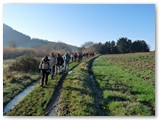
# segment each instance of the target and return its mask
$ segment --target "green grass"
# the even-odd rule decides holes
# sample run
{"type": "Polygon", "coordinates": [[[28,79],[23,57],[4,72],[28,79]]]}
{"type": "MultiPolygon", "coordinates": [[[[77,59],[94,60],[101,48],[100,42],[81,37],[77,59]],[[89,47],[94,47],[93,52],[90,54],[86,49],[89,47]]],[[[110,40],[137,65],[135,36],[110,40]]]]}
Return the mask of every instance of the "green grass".
{"type": "MultiPolygon", "coordinates": [[[[71,74],[67,75],[63,83],[58,109],[61,116],[97,116],[101,115],[104,111],[103,115],[110,116],[155,116],[155,74],[155,59],[154,52],[150,52],[148,53],[136,53],[132,54],[110,55],[106,55],[100,56],[95,59],[92,58],[83,60],[75,69],[71,74]],[[97,95],[94,89],[93,84],[90,78],[90,74],[93,74],[96,81],[96,87],[101,91],[100,95],[102,96],[101,100],[97,102],[97,95]],[[93,65],[90,70],[89,65],[93,65]],[[92,60],[93,64],[90,64],[92,60]]],[[[46,111],[47,106],[55,89],[54,89],[62,75],[58,75],[52,80],[49,79],[49,85],[43,88],[37,87],[28,95],[6,115],[17,116],[24,116],[28,115],[33,116],[37,116],[44,115],[46,111]]],[[[73,69],[78,63],[71,63],[69,69],[73,69]]]]}
{"type": "Polygon", "coordinates": [[[44,115],[46,107],[50,99],[57,82],[60,77],[60,75],[58,75],[58,77],[57,75],[53,81],[49,80],[49,85],[44,87],[40,87],[40,86],[37,87],[29,94],[17,105],[14,108],[14,109],[9,112],[8,115],[15,116],[35,116],[44,115]]]}
{"type": "Polygon", "coordinates": [[[25,73],[13,72],[9,72],[11,73],[7,73],[5,74],[3,80],[4,78],[3,83],[3,104],[4,106],[12,99],[18,94],[23,91],[26,87],[30,85],[34,82],[35,82],[40,79],[40,75],[37,73],[25,73]]]}
{"type": "Polygon", "coordinates": [[[72,74],[68,75],[63,84],[62,92],[60,98],[60,106],[59,104],[60,114],[62,116],[85,116],[98,115],[100,114],[96,105],[95,100],[95,93],[94,95],[92,84],[90,80],[89,75],[88,62],[92,59],[87,59],[89,60],[84,61],[74,70],[72,74]]]}
{"type": "MultiPolygon", "coordinates": [[[[13,116],[40,116],[45,114],[47,106],[50,100],[55,89],[54,89],[60,79],[62,75],[63,74],[59,75],[58,75],[54,77],[54,80],[50,80],[50,75],[49,77],[49,81],[48,86],[41,87],[39,86],[37,87],[32,91],[17,105],[6,115],[13,116]]],[[[79,62],[75,62],[70,64],[69,70],[73,69],[75,66],[79,64],[79,62]]]]}
{"type": "Polygon", "coordinates": [[[154,115],[155,105],[155,90],[153,81],[154,71],[150,72],[147,72],[153,69],[145,69],[145,67],[142,68],[137,65],[144,63],[144,60],[149,62],[151,67],[153,63],[152,64],[151,60],[153,61],[154,57],[149,57],[151,59],[147,59],[149,54],[145,54],[141,53],[143,54],[111,55],[102,56],[96,59],[93,63],[93,70],[95,78],[99,86],[103,93],[103,103],[104,111],[105,109],[107,115],[112,116],[147,116],[154,115]],[[138,75],[141,74],[146,74],[144,73],[148,73],[147,75],[153,77],[144,78],[138,75]],[[129,58],[136,59],[136,61],[133,66],[129,61],[131,59],[129,58]]]}
{"type": "Polygon", "coordinates": [[[10,59],[8,60],[4,60],[3,63],[3,104],[4,106],[12,99],[18,94],[23,91],[26,87],[30,85],[34,82],[35,82],[40,79],[40,75],[37,73],[29,73],[13,71],[12,72],[9,68],[9,66],[14,62],[16,61],[14,59],[10,59]]]}

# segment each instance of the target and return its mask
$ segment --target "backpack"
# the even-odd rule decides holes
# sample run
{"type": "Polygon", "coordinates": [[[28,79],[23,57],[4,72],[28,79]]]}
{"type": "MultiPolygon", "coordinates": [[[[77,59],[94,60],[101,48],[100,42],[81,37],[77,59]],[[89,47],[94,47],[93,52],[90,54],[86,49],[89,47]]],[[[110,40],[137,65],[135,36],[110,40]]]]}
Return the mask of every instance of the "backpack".
{"type": "Polygon", "coordinates": [[[64,58],[66,60],[64,61],[69,61],[70,59],[70,55],[68,54],[66,54],[64,58]]]}
{"type": "Polygon", "coordinates": [[[64,61],[62,57],[59,57],[59,65],[63,65],[64,61]]]}
{"type": "Polygon", "coordinates": [[[47,62],[43,61],[41,65],[41,69],[49,69],[50,68],[49,63],[49,61],[45,61],[47,62]]]}

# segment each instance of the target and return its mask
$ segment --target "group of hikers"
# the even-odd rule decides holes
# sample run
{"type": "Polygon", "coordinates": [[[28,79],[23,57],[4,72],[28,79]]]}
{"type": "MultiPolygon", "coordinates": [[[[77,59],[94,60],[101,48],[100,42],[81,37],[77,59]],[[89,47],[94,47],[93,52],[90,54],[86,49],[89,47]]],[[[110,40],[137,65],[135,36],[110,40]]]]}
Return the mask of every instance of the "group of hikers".
{"type": "Polygon", "coordinates": [[[70,54],[67,52],[62,56],[59,54],[50,53],[49,57],[47,56],[45,56],[42,60],[39,65],[39,69],[42,75],[40,85],[43,86],[45,82],[45,85],[49,84],[48,83],[48,75],[51,74],[51,79],[53,79],[54,75],[55,75],[59,74],[63,72],[63,70],[66,71],[68,70],[69,66],[70,59],[73,63],[75,61],[79,61],[79,62],[84,58],[93,57],[94,55],[94,53],[84,53],[80,52],[70,53],[70,54]]]}

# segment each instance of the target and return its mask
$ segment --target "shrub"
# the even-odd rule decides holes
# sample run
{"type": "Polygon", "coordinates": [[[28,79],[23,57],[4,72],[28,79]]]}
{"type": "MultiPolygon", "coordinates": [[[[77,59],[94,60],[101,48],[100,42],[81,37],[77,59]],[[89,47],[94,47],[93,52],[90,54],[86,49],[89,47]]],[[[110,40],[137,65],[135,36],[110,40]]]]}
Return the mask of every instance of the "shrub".
{"type": "Polygon", "coordinates": [[[40,61],[32,55],[26,55],[19,57],[15,60],[16,61],[12,63],[9,67],[9,69],[14,71],[29,72],[37,72],[38,70],[39,63],[40,61]]]}

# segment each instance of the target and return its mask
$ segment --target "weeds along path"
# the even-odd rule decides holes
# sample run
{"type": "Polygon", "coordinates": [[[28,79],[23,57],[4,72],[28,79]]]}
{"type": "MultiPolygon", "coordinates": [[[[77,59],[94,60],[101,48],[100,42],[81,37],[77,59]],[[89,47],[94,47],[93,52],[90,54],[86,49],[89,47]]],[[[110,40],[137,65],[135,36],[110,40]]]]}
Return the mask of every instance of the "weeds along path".
{"type": "MultiPolygon", "coordinates": [[[[49,78],[49,82],[47,86],[41,87],[39,86],[37,87],[26,96],[11,110],[5,115],[8,116],[44,116],[46,113],[47,109],[49,105],[53,99],[52,94],[53,96],[56,92],[58,88],[59,89],[61,83],[60,79],[61,81],[65,76],[62,74],[54,77],[54,80],[50,80],[50,75],[49,78]]],[[[79,62],[75,62],[70,64],[69,71],[73,69],[73,68],[79,64],[79,62]]]]}
{"type": "Polygon", "coordinates": [[[51,99],[47,107],[46,113],[44,114],[47,116],[58,116],[58,108],[59,100],[62,88],[63,84],[64,81],[68,74],[69,74],[79,65],[77,64],[78,65],[74,66],[72,70],[64,74],[63,74],[58,83],[57,86],[56,86],[51,99]]]}

